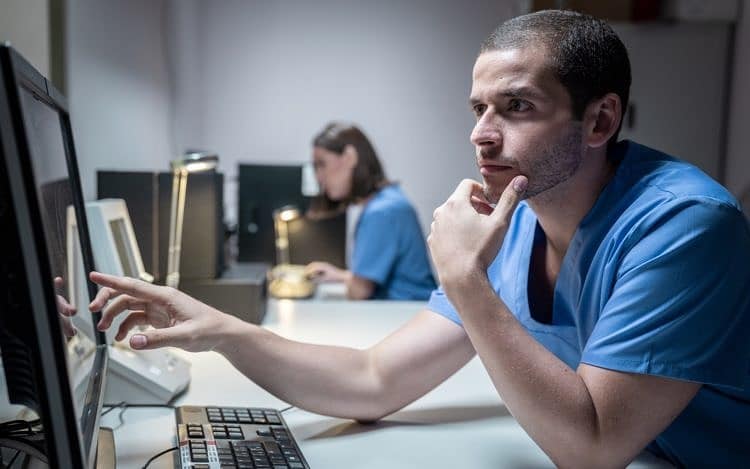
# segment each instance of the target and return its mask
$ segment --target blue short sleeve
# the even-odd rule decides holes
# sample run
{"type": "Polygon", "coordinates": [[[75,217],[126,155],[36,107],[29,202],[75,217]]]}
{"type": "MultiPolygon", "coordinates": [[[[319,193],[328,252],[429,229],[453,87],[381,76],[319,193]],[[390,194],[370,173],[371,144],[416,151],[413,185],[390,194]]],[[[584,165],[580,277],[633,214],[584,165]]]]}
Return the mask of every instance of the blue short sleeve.
{"type": "Polygon", "coordinates": [[[354,235],[354,244],[350,267],[351,272],[357,276],[371,281],[377,285],[371,297],[375,299],[410,300],[426,300],[436,285],[432,273],[425,243],[416,213],[407,199],[397,186],[389,185],[380,190],[365,206],[357,222],[354,235]]]}
{"type": "Polygon", "coordinates": [[[744,345],[750,336],[750,318],[746,313],[750,297],[747,292],[750,285],[749,255],[750,237],[745,219],[735,207],[709,199],[698,200],[676,200],[662,209],[653,210],[641,224],[630,235],[632,246],[623,254],[612,291],[583,350],[581,362],[605,368],[637,373],[650,374],[710,384],[742,387],[750,365],[750,348],[744,345]]]}
{"type": "Polygon", "coordinates": [[[443,290],[441,286],[432,292],[426,308],[438,314],[443,316],[457,324],[463,327],[463,324],[456,310],[450,302],[443,290]]]}
{"type": "Polygon", "coordinates": [[[361,218],[357,227],[352,262],[352,272],[356,275],[370,280],[377,284],[385,283],[395,264],[399,253],[400,236],[393,232],[399,230],[398,210],[379,210],[368,213],[364,213],[361,218]]]}

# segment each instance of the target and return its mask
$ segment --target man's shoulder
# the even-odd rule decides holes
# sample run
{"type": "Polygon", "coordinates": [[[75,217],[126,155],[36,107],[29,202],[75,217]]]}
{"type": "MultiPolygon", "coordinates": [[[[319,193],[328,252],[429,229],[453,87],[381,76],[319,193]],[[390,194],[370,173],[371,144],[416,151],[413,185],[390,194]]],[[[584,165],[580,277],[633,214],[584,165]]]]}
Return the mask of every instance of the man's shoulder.
{"type": "Polygon", "coordinates": [[[665,202],[682,202],[688,200],[698,203],[704,202],[725,205],[739,209],[739,205],[733,195],[724,187],[696,166],[680,158],[634,142],[621,142],[626,146],[619,172],[619,183],[630,192],[632,200],[650,200],[652,204],[659,199],[665,202]]]}

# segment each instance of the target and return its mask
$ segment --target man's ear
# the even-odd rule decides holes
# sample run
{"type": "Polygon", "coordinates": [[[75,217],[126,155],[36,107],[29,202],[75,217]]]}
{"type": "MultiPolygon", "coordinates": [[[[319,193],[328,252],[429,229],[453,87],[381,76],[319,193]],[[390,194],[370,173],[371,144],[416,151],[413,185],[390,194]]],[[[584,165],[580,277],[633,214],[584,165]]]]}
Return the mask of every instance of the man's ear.
{"type": "Polygon", "coordinates": [[[607,144],[610,138],[615,134],[619,127],[622,117],[622,106],[620,98],[616,93],[608,93],[602,97],[593,101],[587,106],[584,116],[585,142],[589,147],[597,148],[607,144]]]}
{"type": "Polygon", "coordinates": [[[358,160],[358,153],[355,147],[351,144],[347,144],[344,148],[342,152],[342,156],[347,164],[348,168],[353,168],[357,166],[358,160]]]}

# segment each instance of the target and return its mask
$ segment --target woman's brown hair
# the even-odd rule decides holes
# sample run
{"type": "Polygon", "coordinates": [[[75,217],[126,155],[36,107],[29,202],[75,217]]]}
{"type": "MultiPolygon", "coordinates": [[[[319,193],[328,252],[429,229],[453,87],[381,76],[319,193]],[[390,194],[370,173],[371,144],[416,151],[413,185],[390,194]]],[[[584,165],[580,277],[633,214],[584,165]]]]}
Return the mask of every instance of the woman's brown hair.
{"type": "Polygon", "coordinates": [[[339,155],[343,153],[346,146],[350,145],[354,147],[358,156],[356,165],[352,173],[351,193],[346,199],[339,201],[332,201],[323,191],[311,203],[308,215],[317,218],[335,214],[346,209],[349,204],[358,202],[365,199],[383,187],[389,184],[374,148],[364,133],[355,125],[336,122],[331,122],[313,138],[313,146],[325,149],[339,155]]]}

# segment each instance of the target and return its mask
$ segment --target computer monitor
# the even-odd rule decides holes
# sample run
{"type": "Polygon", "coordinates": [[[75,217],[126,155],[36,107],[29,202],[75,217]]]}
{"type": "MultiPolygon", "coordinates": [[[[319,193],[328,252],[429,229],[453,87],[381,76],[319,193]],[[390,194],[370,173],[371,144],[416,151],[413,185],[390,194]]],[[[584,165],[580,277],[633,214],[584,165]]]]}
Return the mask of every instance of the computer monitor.
{"type": "MultiPolygon", "coordinates": [[[[145,270],[126,204],[122,199],[104,199],[85,203],[85,207],[89,230],[95,270],[113,275],[131,277],[151,282],[154,278],[145,270]]],[[[73,207],[70,205],[67,221],[67,231],[70,247],[67,260],[71,272],[75,273],[68,282],[68,296],[85,302],[88,295],[86,278],[88,274],[82,269],[83,265],[77,258],[81,255],[80,244],[71,241],[76,239],[78,231],[73,207]],[[75,271],[74,266],[80,267],[75,271]]],[[[119,316],[116,324],[105,332],[108,343],[112,343],[123,316],[119,316]]],[[[74,321],[90,321],[91,315],[83,315],[79,318],[75,316],[74,321]]]]}
{"type": "MultiPolygon", "coordinates": [[[[3,254],[0,258],[0,348],[10,403],[26,405],[37,412],[42,420],[47,458],[51,467],[94,467],[107,359],[103,336],[91,327],[73,335],[71,326],[60,312],[74,309],[77,315],[86,316],[88,302],[66,297],[65,283],[73,274],[67,261],[71,242],[81,242],[81,257],[75,261],[87,272],[93,264],[70,122],[65,98],[9,45],[0,45],[0,218],[3,254]],[[67,235],[68,208],[72,204],[79,229],[75,238],[67,235]]],[[[96,292],[95,286],[87,281],[88,301],[96,292]]]]}
{"type": "Polygon", "coordinates": [[[341,212],[322,219],[311,219],[303,216],[288,223],[289,254],[289,262],[293,264],[307,264],[314,261],[324,261],[332,264],[340,268],[347,268],[346,261],[346,247],[347,213],[341,212]]]}
{"type": "MultiPolygon", "coordinates": [[[[109,345],[108,377],[105,395],[106,402],[126,402],[130,404],[163,404],[169,402],[186,389],[190,381],[190,363],[167,349],[133,351],[129,346],[127,339],[120,342],[114,340],[120,325],[127,315],[118,316],[105,334],[109,345]]],[[[87,202],[85,206],[95,267],[97,271],[119,276],[126,276],[150,282],[154,279],[146,272],[126,202],[121,199],[103,199],[87,202]]],[[[79,266],[68,283],[70,296],[84,300],[87,296],[86,285],[86,273],[75,259],[80,256],[80,248],[74,244],[68,252],[68,264],[79,266]]],[[[78,232],[74,217],[68,216],[68,238],[72,240],[78,232]]],[[[73,321],[90,322],[91,315],[77,315],[73,321]]],[[[91,329],[90,324],[84,324],[84,329],[91,329]]],[[[68,215],[74,214],[71,206],[68,215]]]]}
{"type": "Polygon", "coordinates": [[[238,221],[238,260],[245,262],[265,262],[272,265],[277,263],[276,255],[273,211],[287,205],[296,206],[303,214],[307,209],[310,199],[302,194],[303,169],[301,165],[281,165],[239,164],[238,221]]]}

